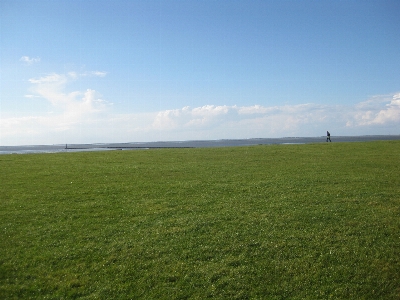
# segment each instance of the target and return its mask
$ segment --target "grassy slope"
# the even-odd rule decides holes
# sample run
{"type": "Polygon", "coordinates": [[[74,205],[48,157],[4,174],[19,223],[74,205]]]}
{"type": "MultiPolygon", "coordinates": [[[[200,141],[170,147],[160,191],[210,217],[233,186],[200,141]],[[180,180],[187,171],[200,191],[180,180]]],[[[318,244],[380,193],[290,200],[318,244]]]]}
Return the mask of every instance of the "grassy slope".
{"type": "Polygon", "coordinates": [[[162,149],[146,151],[124,151],[0,156],[0,299],[38,298],[43,299],[78,298],[88,299],[131,298],[213,298],[324,299],[398,299],[400,295],[400,141],[259,146],[209,149],[162,149]]]}

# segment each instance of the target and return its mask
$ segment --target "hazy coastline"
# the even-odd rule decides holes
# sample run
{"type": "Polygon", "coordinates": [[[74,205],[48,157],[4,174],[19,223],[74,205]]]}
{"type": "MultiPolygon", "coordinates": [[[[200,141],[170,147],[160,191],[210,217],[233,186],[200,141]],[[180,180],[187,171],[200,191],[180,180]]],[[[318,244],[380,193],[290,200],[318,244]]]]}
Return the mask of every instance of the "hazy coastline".
{"type": "MultiPolygon", "coordinates": [[[[317,143],[327,142],[324,135],[319,137],[293,137],[271,138],[234,139],[208,140],[169,141],[143,142],[115,143],[78,144],[39,145],[5,146],[0,146],[0,154],[17,154],[40,153],[75,152],[86,151],[128,150],[132,150],[166,148],[193,148],[216,147],[227,147],[244,146],[257,145],[280,144],[294,144],[317,143]]],[[[400,140],[400,135],[367,135],[365,136],[332,136],[332,142],[364,142],[378,140],[400,140]]]]}

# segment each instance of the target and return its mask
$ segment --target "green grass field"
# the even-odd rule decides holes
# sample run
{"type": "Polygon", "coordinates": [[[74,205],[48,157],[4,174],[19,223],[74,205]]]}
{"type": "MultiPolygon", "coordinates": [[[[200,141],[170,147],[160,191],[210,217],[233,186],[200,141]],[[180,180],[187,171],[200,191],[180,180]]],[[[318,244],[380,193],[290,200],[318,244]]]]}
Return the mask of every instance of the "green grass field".
{"type": "Polygon", "coordinates": [[[356,143],[331,143],[197,149],[159,149],[155,150],[13,155],[0,155],[0,299],[326,299],[400,299],[400,140],[356,143]]]}

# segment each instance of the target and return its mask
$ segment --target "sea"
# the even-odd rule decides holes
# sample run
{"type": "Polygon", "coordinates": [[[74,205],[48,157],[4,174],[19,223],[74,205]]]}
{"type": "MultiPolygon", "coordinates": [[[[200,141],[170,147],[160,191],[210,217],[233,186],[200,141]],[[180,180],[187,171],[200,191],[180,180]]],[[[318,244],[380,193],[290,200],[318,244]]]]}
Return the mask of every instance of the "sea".
{"type": "MultiPolygon", "coordinates": [[[[0,146],[0,154],[18,154],[41,153],[54,153],[77,152],[89,151],[134,150],[144,150],[164,148],[199,148],[222,147],[253,146],[251,145],[293,144],[326,143],[326,136],[320,137],[293,137],[271,138],[234,139],[208,140],[169,141],[141,142],[119,143],[75,144],[38,145],[6,146],[0,146]]],[[[366,135],[364,136],[331,136],[331,142],[362,142],[384,140],[400,140],[400,135],[366,135]]]]}

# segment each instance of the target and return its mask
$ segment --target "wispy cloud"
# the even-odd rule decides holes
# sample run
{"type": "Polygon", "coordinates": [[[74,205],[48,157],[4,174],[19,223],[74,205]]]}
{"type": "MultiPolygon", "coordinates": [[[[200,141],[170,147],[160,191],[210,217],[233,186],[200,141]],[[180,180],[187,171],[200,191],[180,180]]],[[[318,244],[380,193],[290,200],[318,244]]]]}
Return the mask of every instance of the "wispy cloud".
{"type": "Polygon", "coordinates": [[[107,74],[107,72],[101,71],[93,71],[90,73],[92,76],[105,77],[107,74]]]}
{"type": "Polygon", "coordinates": [[[300,105],[268,107],[259,105],[251,106],[220,106],[208,105],[194,108],[186,107],[174,110],[163,111],[156,114],[153,121],[149,127],[149,131],[159,131],[169,133],[179,133],[187,138],[191,136],[199,135],[203,138],[244,138],[274,136],[301,135],[303,130],[303,135],[308,135],[316,130],[309,130],[317,124],[320,128],[322,123],[330,123],[329,112],[332,108],[313,104],[304,104],[300,105]]]}
{"type": "Polygon", "coordinates": [[[32,65],[31,64],[40,62],[40,58],[39,57],[33,58],[28,57],[30,56],[22,56],[20,59],[21,62],[23,62],[28,65],[32,65]]]}
{"type": "Polygon", "coordinates": [[[400,124],[400,93],[397,93],[393,95],[388,95],[376,96],[364,102],[359,103],[355,108],[355,113],[353,119],[348,121],[347,126],[362,126],[375,125],[396,124],[400,124]]]}
{"type": "MultiPolygon", "coordinates": [[[[101,98],[101,94],[92,89],[86,89],[86,91],[73,91],[67,92],[68,83],[83,76],[105,76],[105,72],[101,72],[100,75],[96,72],[88,72],[83,75],[73,72],[66,74],[60,74],[54,73],[38,78],[32,78],[28,80],[32,85],[31,90],[32,94],[25,96],[31,98],[41,98],[47,100],[57,110],[59,114],[57,119],[53,120],[57,122],[53,126],[53,128],[67,130],[72,129],[74,125],[79,123],[93,116],[106,110],[111,104],[101,98]]],[[[51,122],[52,118],[47,119],[51,122]]]]}
{"type": "Polygon", "coordinates": [[[399,96],[394,94],[392,101],[382,96],[373,97],[375,105],[369,109],[375,117],[369,122],[365,122],[360,116],[365,114],[364,102],[354,105],[325,105],[310,103],[295,105],[287,105],[270,107],[261,105],[247,106],[222,106],[208,105],[192,108],[187,106],[180,109],[168,110],[146,114],[114,115],[111,128],[118,128],[122,135],[122,140],[128,141],[141,140],[171,140],[204,139],[272,137],[295,136],[316,136],[323,135],[328,129],[336,135],[399,134],[400,119],[397,113],[399,96]]]}
{"type": "Polygon", "coordinates": [[[67,92],[68,82],[80,77],[69,74],[50,74],[43,77],[32,79],[32,98],[39,96],[50,102],[54,109],[53,113],[40,116],[1,118],[0,123],[2,144],[14,144],[13,137],[29,139],[36,138],[32,143],[56,143],[75,142],[79,143],[171,140],[217,139],[297,136],[322,136],[328,130],[335,135],[400,134],[400,93],[374,96],[363,102],[353,105],[326,105],[311,103],[295,105],[269,106],[257,105],[247,106],[207,105],[196,107],[187,106],[177,109],[144,113],[113,113],[108,102],[101,99],[101,95],[96,90],[76,91],[67,92]]]}
{"type": "Polygon", "coordinates": [[[40,96],[36,95],[27,94],[23,96],[26,98],[40,98],[40,96]]]}
{"type": "Polygon", "coordinates": [[[83,77],[105,77],[107,74],[107,72],[103,71],[94,71],[78,73],[73,71],[67,73],[67,76],[72,79],[77,79],[83,77]]]}
{"type": "Polygon", "coordinates": [[[55,83],[65,83],[65,79],[66,79],[64,75],[54,73],[43,77],[37,78],[33,78],[29,79],[29,82],[34,84],[38,84],[55,83]]]}

